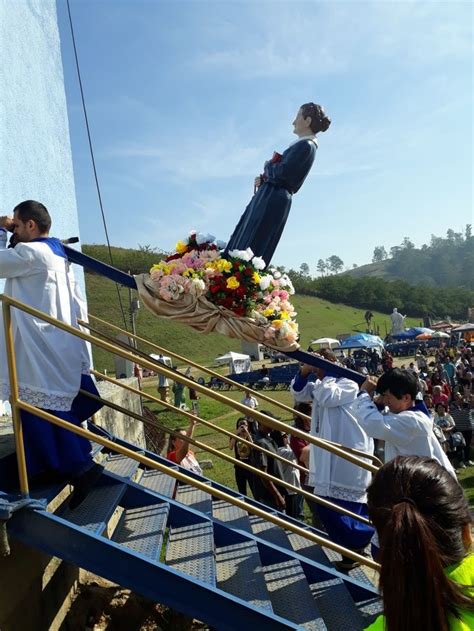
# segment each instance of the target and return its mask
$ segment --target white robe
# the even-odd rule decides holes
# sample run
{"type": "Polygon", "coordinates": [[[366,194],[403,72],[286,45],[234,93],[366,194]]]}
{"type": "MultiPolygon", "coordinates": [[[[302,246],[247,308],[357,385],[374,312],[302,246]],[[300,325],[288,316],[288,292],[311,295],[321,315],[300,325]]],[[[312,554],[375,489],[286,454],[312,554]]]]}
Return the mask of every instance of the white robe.
{"type": "MultiPolygon", "coordinates": [[[[16,360],[20,398],[26,402],[44,409],[69,411],[80,386],[82,364],[86,356],[84,349],[85,343],[80,339],[40,319],[13,308],[12,315],[16,360]]],[[[45,242],[19,243],[14,249],[0,250],[0,278],[6,278],[4,293],[65,323],[76,326],[76,308],[70,279],[68,275],[70,265],[67,260],[55,254],[45,242]]],[[[2,313],[0,337],[0,398],[7,399],[10,395],[10,383],[7,364],[2,313]]]]}
{"type": "MultiPolygon", "coordinates": [[[[373,453],[373,442],[359,424],[351,411],[351,405],[357,396],[358,386],[354,381],[344,378],[336,378],[327,376],[322,381],[308,382],[299,392],[291,388],[293,396],[297,402],[312,401],[312,412],[311,435],[338,443],[368,453],[373,453]]],[[[371,473],[328,451],[310,444],[310,453],[308,484],[313,487],[316,495],[360,503],[366,503],[366,490],[371,480],[371,473]]]]}
{"type": "Polygon", "coordinates": [[[429,457],[435,459],[455,477],[455,472],[433,431],[433,421],[422,412],[414,409],[401,412],[397,414],[391,413],[381,413],[377,408],[367,393],[362,393],[353,404],[353,411],[361,425],[371,437],[385,441],[385,461],[387,462],[399,455],[412,455],[429,457]]]}

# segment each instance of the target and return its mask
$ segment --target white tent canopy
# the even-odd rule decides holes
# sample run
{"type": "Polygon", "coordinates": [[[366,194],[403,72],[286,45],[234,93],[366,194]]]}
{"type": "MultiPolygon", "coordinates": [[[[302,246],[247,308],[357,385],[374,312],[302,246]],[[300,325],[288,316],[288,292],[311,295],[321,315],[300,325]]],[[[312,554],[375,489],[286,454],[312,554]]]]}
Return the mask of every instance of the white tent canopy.
{"type": "Polygon", "coordinates": [[[251,370],[251,360],[249,355],[233,352],[232,351],[218,357],[214,360],[214,364],[218,366],[221,365],[229,365],[229,369],[230,373],[238,373],[247,372],[251,370]]]}
{"type": "Polygon", "coordinates": [[[339,346],[340,344],[339,340],[332,338],[326,337],[322,337],[324,338],[319,338],[311,341],[310,344],[311,345],[315,344],[319,344],[323,346],[329,346],[330,349],[333,346],[339,346]]]}
{"type": "Polygon", "coordinates": [[[163,363],[168,367],[173,367],[172,360],[170,357],[156,354],[150,354],[151,358],[157,361],[161,361],[163,363]]]}

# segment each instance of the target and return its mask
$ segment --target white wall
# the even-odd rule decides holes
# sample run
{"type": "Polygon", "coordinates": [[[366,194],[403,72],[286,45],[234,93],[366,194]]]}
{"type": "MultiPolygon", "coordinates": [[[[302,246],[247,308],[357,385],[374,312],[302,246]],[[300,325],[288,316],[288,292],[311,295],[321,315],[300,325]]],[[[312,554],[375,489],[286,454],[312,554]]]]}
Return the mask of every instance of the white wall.
{"type": "MultiPolygon", "coordinates": [[[[0,0],[0,214],[10,214],[15,205],[26,199],[35,199],[45,204],[51,214],[53,222],[52,235],[61,238],[79,235],[79,231],[69,131],[55,0],[0,0]]],[[[83,285],[80,273],[76,268],[76,275],[83,285]]]]}

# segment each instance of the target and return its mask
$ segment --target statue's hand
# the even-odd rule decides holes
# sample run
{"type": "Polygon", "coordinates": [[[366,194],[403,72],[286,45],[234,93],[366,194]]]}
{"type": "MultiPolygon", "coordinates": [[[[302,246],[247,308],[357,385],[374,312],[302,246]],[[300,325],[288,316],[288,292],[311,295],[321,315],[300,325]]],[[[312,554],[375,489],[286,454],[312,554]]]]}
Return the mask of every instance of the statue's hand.
{"type": "Polygon", "coordinates": [[[254,181],[254,185],[256,189],[260,187],[262,183],[262,179],[261,176],[257,176],[254,181]]]}

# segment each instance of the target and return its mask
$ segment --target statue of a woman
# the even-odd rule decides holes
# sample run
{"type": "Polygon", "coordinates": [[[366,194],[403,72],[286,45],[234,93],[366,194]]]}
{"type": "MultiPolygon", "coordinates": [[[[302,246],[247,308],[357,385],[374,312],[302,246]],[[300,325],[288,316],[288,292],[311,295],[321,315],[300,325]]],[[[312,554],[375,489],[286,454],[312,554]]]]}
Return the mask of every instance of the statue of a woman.
{"type": "Polygon", "coordinates": [[[301,106],[293,123],[294,133],[299,139],[281,154],[275,153],[272,159],[265,163],[263,174],[255,179],[256,192],[239,221],[228,243],[226,251],[252,249],[254,255],[262,257],[266,264],[269,264],[280,239],[291,207],[292,195],[300,189],[313,164],[317,147],[316,134],[327,130],[331,122],[320,105],[308,103],[301,106]]]}

